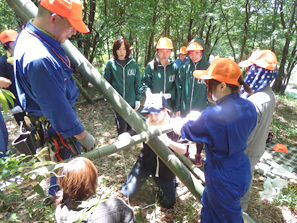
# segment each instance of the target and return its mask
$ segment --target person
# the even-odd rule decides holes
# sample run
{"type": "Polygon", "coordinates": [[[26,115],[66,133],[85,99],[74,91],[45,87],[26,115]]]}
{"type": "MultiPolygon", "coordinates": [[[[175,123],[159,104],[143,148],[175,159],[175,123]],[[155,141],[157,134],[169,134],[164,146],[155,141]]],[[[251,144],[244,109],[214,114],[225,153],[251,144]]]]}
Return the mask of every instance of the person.
{"type": "Polygon", "coordinates": [[[182,46],[179,51],[179,58],[174,61],[178,67],[179,68],[189,61],[189,58],[185,55],[187,55],[186,47],[187,48],[186,46],[182,46]]]}
{"type": "MultiPolygon", "coordinates": [[[[63,43],[78,31],[84,33],[90,32],[82,20],[82,3],[78,0],[41,0],[38,9],[37,15],[34,20],[28,21],[25,28],[21,31],[15,43],[14,54],[14,73],[16,81],[17,90],[21,104],[30,118],[34,128],[38,130],[41,147],[47,142],[54,142],[55,149],[57,150],[56,157],[60,160],[66,159],[81,153],[81,149],[80,144],[86,152],[95,148],[95,140],[93,136],[85,130],[84,126],[79,120],[74,105],[79,94],[78,89],[71,75],[72,71],[71,64],[60,44],[63,43]]],[[[53,176],[50,181],[49,194],[54,197],[59,188],[56,182],[57,178],[53,176]]]]}
{"type": "Polygon", "coordinates": [[[13,100],[14,107],[9,103],[12,113],[18,125],[20,125],[20,121],[24,121],[25,112],[20,104],[16,90],[14,75],[13,70],[13,55],[14,43],[19,33],[14,30],[5,30],[0,33],[0,39],[3,44],[6,54],[1,57],[0,58],[0,79],[1,81],[0,88],[6,89],[10,91],[16,97],[13,100]]]}
{"type": "MultiPolygon", "coordinates": [[[[259,51],[254,51],[248,59],[237,64],[241,67],[249,67],[245,80],[245,81],[254,92],[250,95],[242,91],[242,97],[246,98],[254,104],[256,108],[258,118],[256,127],[249,137],[246,148],[245,152],[249,158],[251,165],[251,172],[253,173],[256,165],[265,151],[266,146],[266,142],[269,131],[270,124],[272,120],[276,102],[275,96],[270,86],[272,82],[277,75],[277,71],[276,67],[277,63],[277,57],[272,51],[268,50],[257,50],[259,51]]],[[[250,190],[252,185],[252,181],[249,189],[241,199],[241,207],[244,212],[247,210],[250,197],[250,190]]]]}
{"type": "MultiPolygon", "coordinates": [[[[248,189],[251,179],[250,163],[248,158],[244,151],[247,145],[246,142],[250,134],[256,125],[257,119],[257,115],[254,105],[249,101],[240,97],[239,92],[239,86],[244,85],[245,91],[251,92],[251,89],[242,81],[240,67],[230,59],[218,57],[214,60],[207,70],[196,70],[193,74],[195,78],[204,79],[206,83],[208,100],[217,104],[214,106],[209,106],[194,120],[189,121],[183,125],[180,131],[182,138],[195,142],[203,142],[205,146],[206,160],[204,164],[205,186],[202,197],[201,223],[221,222],[228,223],[236,223],[243,222],[242,214],[240,204],[240,199],[248,189]]],[[[178,132],[176,124],[174,132],[178,132]]]]}
{"type": "Polygon", "coordinates": [[[87,158],[81,157],[77,157],[67,163],[59,169],[58,176],[58,183],[61,189],[57,195],[55,217],[57,223],[62,223],[66,222],[70,223],[79,222],[96,223],[94,222],[116,223],[130,223],[135,222],[135,218],[132,209],[124,203],[121,199],[115,198],[109,198],[105,200],[101,200],[99,195],[95,193],[98,183],[98,177],[97,170],[92,161],[87,158]]]}
{"type": "MultiPolygon", "coordinates": [[[[130,57],[130,47],[127,41],[123,36],[118,36],[114,42],[113,47],[113,58],[109,60],[106,64],[103,76],[126,101],[128,104],[136,110],[138,110],[140,106],[140,101],[142,97],[142,93],[140,88],[141,84],[140,71],[137,63],[134,59],[130,57]]],[[[132,129],[128,123],[114,110],[115,118],[117,129],[118,135],[122,134],[123,132],[127,132],[132,129]]]]}
{"type": "MultiPolygon", "coordinates": [[[[196,111],[200,112],[205,109],[208,105],[205,82],[203,80],[194,78],[192,73],[196,70],[205,70],[209,67],[209,63],[206,60],[205,47],[204,42],[201,38],[197,38],[190,41],[190,42],[185,50],[189,53],[190,61],[180,68],[176,82],[177,95],[176,98],[176,116],[184,118],[192,111],[196,111]]],[[[195,166],[202,166],[202,159],[201,155],[203,148],[203,143],[196,143],[195,166]]],[[[185,156],[189,157],[189,145],[185,156]]]]}
{"type": "MultiPolygon", "coordinates": [[[[143,143],[143,148],[140,153],[136,162],[127,179],[122,187],[122,192],[125,197],[133,197],[137,195],[147,178],[151,175],[154,180],[160,189],[159,198],[160,205],[165,208],[172,208],[175,203],[176,182],[176,178],[174,174],[146,143],[143,143]]],[[[146,123],[150,126],[159,126],[170,123],[170,118],[167,112],[167,102],[163,94],[153,94],[148,91],[144,106],[141,112],[147,114],[146,123]]],[[[186,151],[186,147],[185,142],[177,142],[180,137],[173,132],[169,132],[158,137],[164,142],[164,144],[172,150],[180,154],[184,154],[186,151]]]]}
{"type": "Polygon", "coordinates": [[[178,73],[178,66],[171,60],[170,56],[173,46],[171,39],[165,37],[161,37],[158,41],[156,46],[157,56],[151,61],[147,64],[141,80],[142,90],[144,94],[148,90],[154,93],[159,93],[162,91],[166,96],[168,103],[169,108],[173,111],[175,108],[174,104],[176,91],[175,83],[175,79],[178,73]]]}

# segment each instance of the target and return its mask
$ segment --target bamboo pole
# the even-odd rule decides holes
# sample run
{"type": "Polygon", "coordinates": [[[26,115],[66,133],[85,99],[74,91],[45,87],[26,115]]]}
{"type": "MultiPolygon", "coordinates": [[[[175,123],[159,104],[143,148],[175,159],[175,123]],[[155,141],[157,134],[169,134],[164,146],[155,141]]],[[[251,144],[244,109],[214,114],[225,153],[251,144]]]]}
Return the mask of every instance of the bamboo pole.
{"type": "MultiPolygon", "coordinates": [[[[146,131],[148,127],[139,114],[135,111],[130,106],[113,88],[89,62],[71,42],[67,40],[62,46],[71,62],[82,75],[105,97],[113,107],[134,130],[138,133],[146,131]]],[[[203,187],[193,174],[189,171],[173,153],[173,152],[166,147],[158,138],[154,138],[147,143],[152,149],[168,167],[189,189],[194,196],[199,199],[203,191],[203,187]]],[[[17,9],[15,12],[20,14],[24,18],[33,18],[37,15],[31,12],[36,12],[35,5],[29,0],[7,0],[8,3],[13,2],[17,9]]]]}

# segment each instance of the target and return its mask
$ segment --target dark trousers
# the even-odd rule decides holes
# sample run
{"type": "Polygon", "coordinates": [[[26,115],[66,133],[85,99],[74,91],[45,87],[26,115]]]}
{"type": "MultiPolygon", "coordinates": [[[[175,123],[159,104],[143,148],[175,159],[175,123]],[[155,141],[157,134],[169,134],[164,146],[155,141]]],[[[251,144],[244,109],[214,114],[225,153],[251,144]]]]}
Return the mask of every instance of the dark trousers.
{"type": "Polygon", "coordinates": [[[118,135],[123,134],[121,133],[127,132],[132,129],[131,128],[131,127],[119,114],[114,110],[115,121],[117,129],[118,135]]]}
{"type": "MultiPolygon", "coordinates": [[[[126,181],[122,187],[122,192],[124,196],[128,197],[133,197],[138,194],[138,193],[148,177],[149,177],[151,173],[140,163],[142,162],[137,161],[130,173],[127,180],[126,181]]],[[[162,207],[167,208],[172,208],[175,203],[176,181],[176,179],[164,179],[159,177],[155,177],[154,175],[152,176],[155,182],[158,186],[160,190],[159,198],[160,204],[162,207]]]]}

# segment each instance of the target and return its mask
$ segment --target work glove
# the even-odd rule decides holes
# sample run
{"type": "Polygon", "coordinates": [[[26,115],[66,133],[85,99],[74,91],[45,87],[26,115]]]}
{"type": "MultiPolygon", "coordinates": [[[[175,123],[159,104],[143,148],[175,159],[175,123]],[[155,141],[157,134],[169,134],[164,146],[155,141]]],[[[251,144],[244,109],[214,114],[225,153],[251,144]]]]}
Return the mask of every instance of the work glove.
{"type": "Polygon", "coordinates": [[[140,105],[140,101],[135,101],[135,105],[134,110],[137,111],[139,109],[140,105]]]}
{"type": "Polygon", "coordinates": [[[168,134],[163,134],[157,137],[168,147],[170,145],[171,141],[171,139],[166,135],[168,134]]]}
{"type": "Polygon", "coordinates": [[[131,135],[127,132],[125,132],[123,133],[118,136],[118,140],[120,141],[131,137],[131,135]]]}
{"type": "Polygon", "coordinates": [[[95,139],[88,131],[87,134],[88,135],[84,136],[86,137],[80,140],[78,140],[84,151],[87,152],[94,150],[96,145],[95,139]]]}
{"type": "Polygon", "coordinates": [[[11,109],[12,114],[16,114],[24,112],[23,111],[23,109],[18,105],[16,106],[15,107],[11,109]]]}
{"type": "Polygon", "coordinates": [[[170,93],[167,93],[163,94],[163,95],[165,99],[170,99],[171,98],[171,94],[170,93]]]}

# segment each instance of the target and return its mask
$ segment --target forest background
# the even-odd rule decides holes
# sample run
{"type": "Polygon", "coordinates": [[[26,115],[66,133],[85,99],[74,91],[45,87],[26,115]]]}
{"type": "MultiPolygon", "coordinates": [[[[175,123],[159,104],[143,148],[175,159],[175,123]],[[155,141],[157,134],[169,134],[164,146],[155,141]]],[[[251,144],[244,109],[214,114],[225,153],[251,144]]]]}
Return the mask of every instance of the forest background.
{"type": "MultiPolygon", "coordinates": [[[[297,7],[297,0],[292,1],[274,0],[184,0],[177,1],[170,0],[83,0],[83,19],[91,30],[89,34],[78,33],[70,40],[95,67],[102,73],[106,62],[112,55],[112,45],[117,36],[123,35],[134,48],[132,55],[138,63],[142,72],[145,66],[155,56],[155,46],[158,39],[164,36],[169,37],[173,42],[174,48],[172,58],[178,58],[177,52],[182,45],[186,46],[191,39],[197,37],[201,37],[205,40],[207,60],[210,55],[230,58],[237,62],[247,59],[252,51],[259,49],[271,49],[278,57],[278,75],[273,86],[273,91],[283,95],[297,62],[296,49],[297,49],[296,26],[297,17],[296,13],[297,7]]],[[[5,0],[0,1],[0,15],[1,21],[0,30],[9,29],[21,30],[23,24],[5,0]]],[[[83,86],[88,87],[87,81],[83,80],[83,86]]],[[[38,6],[38,0],[32,1],[38,6]]],[[[0,53],[4,53],[1,48],[0,53]]]]}

